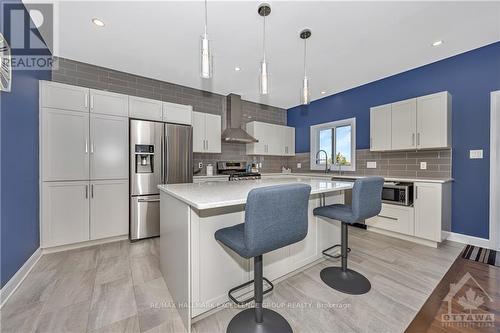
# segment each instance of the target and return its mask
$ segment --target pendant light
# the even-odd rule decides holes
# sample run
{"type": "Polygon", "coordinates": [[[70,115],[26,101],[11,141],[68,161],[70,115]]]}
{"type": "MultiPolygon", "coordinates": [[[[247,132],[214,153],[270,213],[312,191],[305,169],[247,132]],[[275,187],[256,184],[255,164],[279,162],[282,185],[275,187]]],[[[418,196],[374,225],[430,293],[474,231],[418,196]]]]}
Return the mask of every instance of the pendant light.
{"type": "Polygon", "coordinates": [[[205,0],[205,18],[204,33],[200,39],[200,74],[201,78],[206,79],[210,79],[213,75],[212,71],[213,67],[212,60],[212,56],[210,44],[210,40],[208,39],[207,24],[207,0],[205,0]]]}
{"type": "Polygon", "coordinates": [[[258,14],[263,17],[263,58],[260,64],[259,83],[259,89],[261,95],[269,95],[269,64],[267,63],[266,56],[266,16],[270,15],[271,11],[269,4],[264,3],[259,6],[258,10],[258,14]]]}
{"type": "Polygon", "coordinates": [[[301,104],[306,105],[310,103],[309,79],[307,76],[307,65],[306,67],[307,61],[306,63],[307,57],[306,59],[307,53],[307,39],[311,36],[311,32],[309,29],[305,29],[300,32],[299,37],[304,40],[304,75],[302,84],[301,97],[301,104]]]}

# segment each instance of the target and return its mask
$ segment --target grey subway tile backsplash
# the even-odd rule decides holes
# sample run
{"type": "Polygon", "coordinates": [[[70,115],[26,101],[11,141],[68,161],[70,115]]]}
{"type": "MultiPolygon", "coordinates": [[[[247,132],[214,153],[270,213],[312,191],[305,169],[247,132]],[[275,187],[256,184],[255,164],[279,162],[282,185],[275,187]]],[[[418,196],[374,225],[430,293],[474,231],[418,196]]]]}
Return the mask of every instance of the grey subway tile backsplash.
{"type": "MultiPolygon", "coordinates": [[[[54,58],[58,65],[53,71],[52,76],[53,81],[136,96],[161,100],[168,102],[191,105],[195,111],[221,115],[223,119],[223,129],[225,121],[226,97],[218,94],[131,74],[62,58],[54,58]]],[[[194,153],[193,159],[195,167],[201,162],[205,165],[213,164],[217,161],[233,160],[250,162],[262,162],[262,172],[280,172],[282,166],[286,166],[288,162],[288,157],[260,156],[246,156],[246,145],[222,143],[222,154],[210,154],[194,153]]],[[[244,117],[242,125],[249,121],[262,121],[286,126],[286,110],[279,108],[247,101],[243,101],[242,105],[244,117]]],[[[206,168],[203,168],[200,174],[204,174],[206,168]]]]}

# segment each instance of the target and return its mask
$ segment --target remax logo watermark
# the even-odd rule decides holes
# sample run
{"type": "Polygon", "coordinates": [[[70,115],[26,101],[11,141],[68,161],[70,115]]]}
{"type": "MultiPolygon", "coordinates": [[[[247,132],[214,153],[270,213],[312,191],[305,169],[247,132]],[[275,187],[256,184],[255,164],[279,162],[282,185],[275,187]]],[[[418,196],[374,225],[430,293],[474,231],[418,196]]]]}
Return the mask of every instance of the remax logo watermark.
{"type": "MultiPolygon", "coordinates": [[[[54,46],[54,17],[53,4],[49,3],[35,2],[29,3],[2,1],[1,8],[2,26],[5,40],[9,43],[11,56],[9,60],[12,70],[51,70],[53,67],[53,60],[50,52],[54,46]]],[[[4,67],[8,64],[2,64],[4,67]]]]}

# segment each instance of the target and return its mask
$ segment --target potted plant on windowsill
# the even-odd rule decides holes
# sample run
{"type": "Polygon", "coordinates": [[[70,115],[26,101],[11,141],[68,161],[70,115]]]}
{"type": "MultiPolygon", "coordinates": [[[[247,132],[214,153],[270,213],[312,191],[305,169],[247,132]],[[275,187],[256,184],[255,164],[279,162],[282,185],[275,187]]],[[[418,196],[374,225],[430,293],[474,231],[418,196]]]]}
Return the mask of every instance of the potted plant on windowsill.
{"type": "Polygon", "coordinates": [[[345,156],[343,156],[339,151],[336,155],[335,160],[335,165],[339,166],[338,167],[339,174],[341,177],[342,173],[342,166],[347,165],[348,165],[348,163],[345,156]]]}

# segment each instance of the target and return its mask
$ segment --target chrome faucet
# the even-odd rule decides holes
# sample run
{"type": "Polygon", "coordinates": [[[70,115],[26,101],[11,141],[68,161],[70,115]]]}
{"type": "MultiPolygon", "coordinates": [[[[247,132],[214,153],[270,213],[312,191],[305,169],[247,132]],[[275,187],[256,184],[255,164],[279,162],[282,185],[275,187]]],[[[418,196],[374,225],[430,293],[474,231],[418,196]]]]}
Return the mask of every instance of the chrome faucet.
{"type": "Polygon", "coordinates": [[[324,150],[319,150],[316,154],[316,164],[320,164],[318,163],[322,161],[321,160],[319,157],[319,156],[322,151],[325,155],[325,173],[329,173],[330,169],[328,165],[328,155],[326,151],[324,150]]]}

